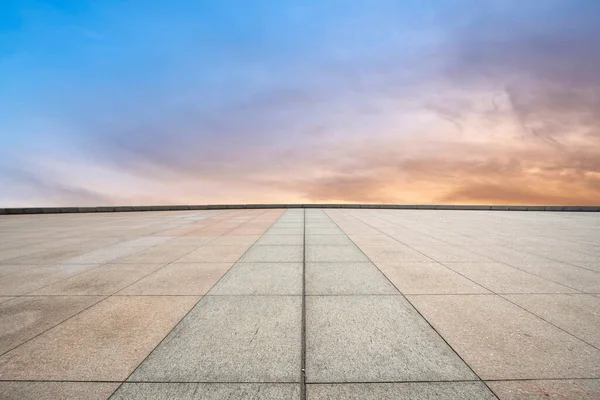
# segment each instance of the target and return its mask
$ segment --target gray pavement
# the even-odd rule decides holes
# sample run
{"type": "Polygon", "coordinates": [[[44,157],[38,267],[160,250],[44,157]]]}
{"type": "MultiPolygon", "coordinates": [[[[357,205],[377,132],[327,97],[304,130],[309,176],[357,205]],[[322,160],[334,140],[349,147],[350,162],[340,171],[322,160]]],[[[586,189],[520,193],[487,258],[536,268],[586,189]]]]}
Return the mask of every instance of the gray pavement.
{"type": "Polygon", "coordinates": [[[483,399],[600,399],[600,213],[360,209],[310,209],[258,209],[0,216],[0,399],[483,399]]]}

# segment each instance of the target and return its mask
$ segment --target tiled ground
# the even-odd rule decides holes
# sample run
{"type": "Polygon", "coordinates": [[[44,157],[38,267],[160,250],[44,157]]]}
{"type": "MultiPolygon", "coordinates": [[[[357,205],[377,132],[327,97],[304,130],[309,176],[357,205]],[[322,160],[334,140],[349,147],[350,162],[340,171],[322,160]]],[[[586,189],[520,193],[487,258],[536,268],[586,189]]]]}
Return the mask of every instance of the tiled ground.
{"type": "Polygon", "coordinates": [[[0,399],[303,399],[600,399],[600,213],[305,209],[244,210],[1,216],[0,221],[0,399]]]}

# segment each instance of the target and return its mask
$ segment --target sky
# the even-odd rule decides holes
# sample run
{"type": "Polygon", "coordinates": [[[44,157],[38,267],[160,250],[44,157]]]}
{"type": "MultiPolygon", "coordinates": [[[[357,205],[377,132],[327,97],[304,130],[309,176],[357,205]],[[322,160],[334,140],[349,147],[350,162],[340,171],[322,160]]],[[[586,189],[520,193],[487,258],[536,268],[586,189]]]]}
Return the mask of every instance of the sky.
{"type": "Polygon", "coordinates": [[[0,207],[179,204],[292,203],[505,204],[600,205],[600,2],[596,0],[179,0],[1,0],[0,5],[0,207]]]}

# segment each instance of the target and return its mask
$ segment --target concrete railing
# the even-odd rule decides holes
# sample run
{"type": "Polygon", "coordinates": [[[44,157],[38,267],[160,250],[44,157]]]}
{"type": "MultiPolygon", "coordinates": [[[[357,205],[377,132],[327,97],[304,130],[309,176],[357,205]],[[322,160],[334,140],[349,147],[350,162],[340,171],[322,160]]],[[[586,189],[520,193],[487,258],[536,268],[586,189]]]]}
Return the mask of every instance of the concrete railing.
{"type": "Polygon", "coordinates": [[[31,208],[0,208],[0,214],[12,215],[17,214],[41,214],[74,213],[122,212],[161,211],[206,210],[242,209],[287,208],[349,208],[372,209],[393,209],[416,210],[476,210],[499,211],[555,211],[578,212],[600,212],[600,206],[562,206],[550,205],[546,206],[518,205],[433,205],[389,204],[233,204],[229,205],[181,205],[159,206],[116,206],[94,207],[53,207],[31,208]]]}

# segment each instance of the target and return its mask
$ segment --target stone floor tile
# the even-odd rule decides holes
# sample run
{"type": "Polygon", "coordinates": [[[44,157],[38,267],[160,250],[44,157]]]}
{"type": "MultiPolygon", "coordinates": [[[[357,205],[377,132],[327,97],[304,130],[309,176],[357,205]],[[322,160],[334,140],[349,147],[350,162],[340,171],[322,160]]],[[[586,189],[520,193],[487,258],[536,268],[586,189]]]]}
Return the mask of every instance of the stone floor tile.
{"type": "Polygon", "coordinates": [[[489,291],[480,285],[462,276],[441,264],[434,262],[408,262],[386,263],[378,262],[376,264],[379,268],[396,287],[404,294],[476,294],[489,293],[489,291]]]}
{"type": "Polygon", "coordinates": [[[306,230],[306,235],[336,235],[345,234],[342,230],[337,227],[308,227],[307,225],[306,230]]]}
{"type": "Polygon", "coordinates": [[[118,292],[118,295],[205,295],[214,285],[231,267],[234,263],[173,263],[151,274],[118,292]]]}
{"type": "Polygon", "coordinates": [[[111,295],[144,277],[161,268],[164,264],[109,264],[87,271],[83,272],[72,277],[50,285],[30,293],[34,295],[111,295]]]}
{"type": "Polygon", "coordinates": [[[409,296],[410,300],[423,315],[474,370],[481,378],[495,380],[518,379],[586,378],[600,376],[600,351],[498,296],[472,296],[409,296]]]}
{"type": "Polygon", "coordinates": [[[76,256],[65,259],[61,261],[61,264],[89,264],[100,263],[98,264],[108,263],[117,259],[125,257],[143,250],[150,246],[121,246],[117,245],[101,248],[76,256]]]}
{"type": "Polygon", "coordinates": [[[488,382],[488,386],[493,390],[500,400],[595,400],[600,399],[600,379],[579,379],[577,380],[538,380],[516,381],[500,381],[488,382]]]}
{"type": "Polygon", "coordinates": [[[364,262],[356,263],[352,262],[332,263],[306,263],[306,295],[327,295],[398,294],[398,292],[388,280],[377,268],[372,262],[364,262]]]}
{"type": "Polygon", "coordinates": [[[303,246],[269,246],[255,245],[238,260],[245,263],[260,262],[303,262],[303,246]]]}
{"type": "Polygon", "coordinates": [[[306,262],[366,262],[370,260],[355,246],[330,246],[310,245],[306,247],[306,262]]]}
{"type": "Polygon", "coordinates": [[[236,263],[209,293],[211,295],[302,295],[302,263],[236,263]]]}
{"type": "Polygon", "coordinates": [[[301,296],[206,296],[201,301],[131,376],[131,381],[202,382],[300,382],[301,323],[301,296]]]}
{"type": "Polygon", "coordinates": [[[250,245],[240,245],[218,246],[206,245],[197,249],[177,260],[178,262],[211,263],[217,262],[219,263],[234,262],[238,261],[243,254],[250,248],[250,245]]]}
{"type": "Polygon", "coordinates": [[[491,262],[492,260],[482,255],[470,251],[462,247],[446,245],[447,246],[425,246],[422,245],[418,246],[412,246],[412,248],[439,262],[491,262]]]}
{"type": "Polygon", "coordinates": [[[164,265],[175,261],[187,254],[199,248],[199,245],[180,245],[168,247],[158,246],[149,248],[128,256],[113,261],[120,264],[131,263],[137,264],[144,263],[160,263],[164,265]]]}
{"type": "Polygon", "coordinates": [[[30,265],[8,264],[3,264],[5,265],[0,264],[0,278],[4,276],[9,275],[16,272],[19,272],[39,267],[39,265],[30,265]]]}
{"type": "Polygon", "coordinates": [[[343,234],[339,235],[316,235],[306,235],[306,245],[309,246],[355,246],[353,242],[349,237],[343,234]]]}
{"type": "Polygon", "coordinates": [[[359,248],[367,255],[370,260],[376,263],[381,262],[423,262],[432,262],[432,259],[410,248],[406,247],[403,248],[398,245],[393,247],[389,246],[363,246],[359,248]]]}
{"type": "Polygon", "coordinates": [[[215,246],[228,245],[253,245],[260,237],[260,235],[225,235],[217,238],[213,240],[210,244],[215,246]]]}
{"type": "Polygon", "coordinates": [[[371,382],[453,380],[476,379],[471,371],[452,350],[401,296],[311,296],[306,299],[306,329],[307,351],[306,356],[307,382],[371,382]]]}
{"type": "Polygon", "coordinates": [[[125,380],[134,369],[189,310],[198,301],[198,297],[178,297],[174,296],[160,297],[143,296],[141,297],[111,297],[102,301],[94,306],[0,357],[0,378],[7,380],[81,380],[110,381],[125,380]]]}
{"type": "Polygon", "coordinates": [[[4,400],[106,400],[118,387],[120,383],[90,382],[6,382],[0,382],[0,397],[4,400]]]}
{"type": "Polygon", "coordinates": [[[588,343],[600,348],[600,299],[590,295],[580,294],[571,295],[565,294],[534,294],[532,295],[508,295],[504,296],[509,300],[551,323],[563,329],[588,343]]]}
{"type": "Polygon", "coordinates": [[[258,245],[288,245],[303,246],[304,242],[304,238],[303,235],[285,235],[269,234],[265,234],[255,243],[258,245]]]}
{"type": "Polygon", "coordinates": [[[543,278],[501,263],[485,263],[479,262],[475,263],[467,262],[455,263],[443,262],[447,267],[476,282],[486,288],[497,293],[576,293],[577,291],[566,286],[558,284],[543,278]]]}
{"type": "Polygon", "coordinates": [[[300,384],[254,383],[124,383],[110,400],[144,400],[148,399],[159,400],[169,400],[173,399],[186,400],[215,400],[228,399],[251,400],[300,400],[300,384]]]}
{"type": "Polygon", "coordinates": [[[103,296],[38,296],[34,297],[19,297],[0,304],[0,355],[32,338],[103,299],[103,296]]]}
{"type": "Polygon", "coordinates": [[[304,228],[302,227],[298,227],[296,228],[273,228],[269,229],[264,233],[267,235],[303,235],[304,233],[304,228]]]}
{"type": "Polygon", "coordinates": [[[85,264],[82,265],[45,266],[28,269],[21,271],[15,272],[0,279],[0,295],[23,295],[56,282],[58,282],[88,270],[98,267],[98,264],[85,264]]]}
{"type": "Polygon", "coordinates": [[[492,400],[497,399],[483,382],[422,382],[417,383],[362,383],[332,384],[307,384],[307,400],[335,400],[339,399],[350,400],[492,400]]]}

